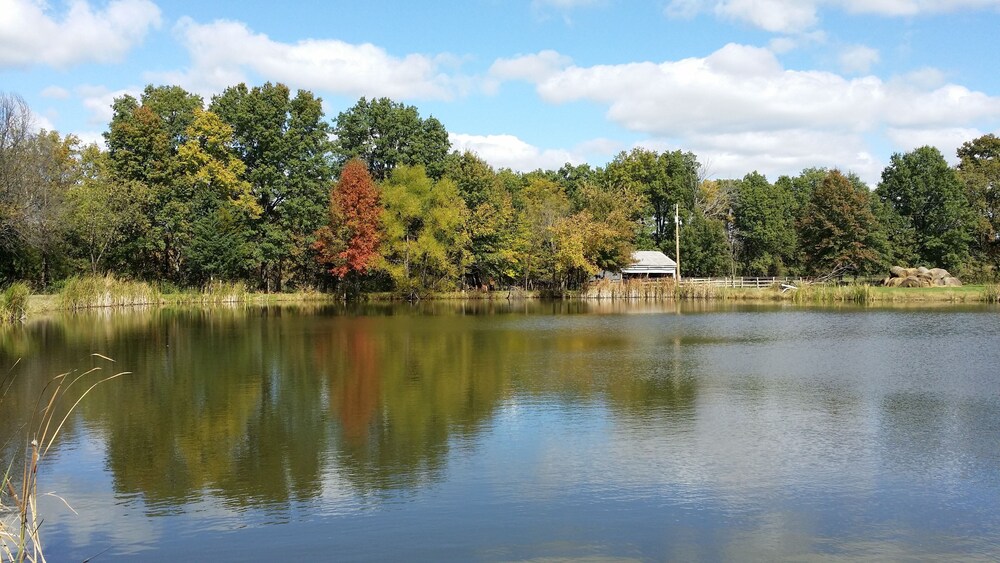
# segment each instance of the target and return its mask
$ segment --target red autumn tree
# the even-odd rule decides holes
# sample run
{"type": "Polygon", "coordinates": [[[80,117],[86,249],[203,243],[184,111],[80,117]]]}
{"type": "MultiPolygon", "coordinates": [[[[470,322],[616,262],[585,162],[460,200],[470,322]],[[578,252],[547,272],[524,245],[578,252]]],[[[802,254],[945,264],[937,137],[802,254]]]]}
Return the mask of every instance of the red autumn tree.
{"type": "Polygon", "coordinates": [[[337,183],[331,193],[329,212],[330,223],[316,232],[317,239],[313,246],[317,253],[317,261],[333,275],[342,279],[351,272],[364,273],[369,269],[378,255],[380,240],[379,221],[382,210],[379,192],[363,162],[356,159],[346,164],[337,183]]]}

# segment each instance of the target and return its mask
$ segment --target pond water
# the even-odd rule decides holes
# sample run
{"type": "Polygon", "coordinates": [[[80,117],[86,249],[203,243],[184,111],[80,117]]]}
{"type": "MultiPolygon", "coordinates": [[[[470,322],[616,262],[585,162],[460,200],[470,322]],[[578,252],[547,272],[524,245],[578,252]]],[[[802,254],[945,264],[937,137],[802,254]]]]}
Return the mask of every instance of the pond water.
{"type": "Polygon", "coordinates": [[[0,366],[18,375],[0,407],[0,430],[21,430],[50,376],[100,365],[103,373],[134,372],[96,388],[76,409],[40,470],[40,488],[65,498],[41,497],[42,535],[48,560],[324,560],[488,561],[562,559],[619,560],[1000,559],[1000,310],[994,307],[894,309],[550,303],[433,305],[134,312],[59,317],[0,331],[0,366]]]}

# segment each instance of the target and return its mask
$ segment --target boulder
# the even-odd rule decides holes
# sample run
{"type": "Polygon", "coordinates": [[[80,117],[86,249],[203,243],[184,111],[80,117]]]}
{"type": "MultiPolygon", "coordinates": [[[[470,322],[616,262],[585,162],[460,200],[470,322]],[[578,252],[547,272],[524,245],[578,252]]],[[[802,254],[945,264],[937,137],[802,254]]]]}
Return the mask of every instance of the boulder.
{"type": "Polygon", "coordinates": [[[943,268],[928,268],[923,266],[914,268],[910,268],[893,265],[890,269],[890,277],[883,280],[883,285],[887,287],[959,287],[963,284],[943,268]]]}
{"type": "Polygon", "coordinates": [[[942,279],[947,277],[951,277],[950,273],[946,270],[941,268],[934,268],[929,270],[930,273],[933,279],[937,280],[938,279],[942,279]]]}

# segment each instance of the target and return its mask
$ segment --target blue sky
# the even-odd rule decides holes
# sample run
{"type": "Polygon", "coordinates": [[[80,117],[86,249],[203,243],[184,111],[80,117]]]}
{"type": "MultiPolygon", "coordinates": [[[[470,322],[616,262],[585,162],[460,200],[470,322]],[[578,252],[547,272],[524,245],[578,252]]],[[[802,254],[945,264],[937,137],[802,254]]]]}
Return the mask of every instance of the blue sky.
{"type": "Polygon", "coordinates": [[[322,96],[329,119],[364,96],[388,96],[440,119],[452,135],[453,147],[473,150],[495,165],[518,169],[557,168],[565,162],[605,165],[617,152],[637,146],[695,151],[710,178],[740,177],[755,169],[772,179],[815,165],[853,171],[874,185],[891,154],[931,143],[953,161],[956,146],[983,134],[1000,132],[1000,76],[995,57],[1000,48],[1000,0],[467,0],[463,2],[327,2],[112,0],[0,0],[0,91],[21,94],[35,112],[37,125],[97,141],[106,128],[113,97],[138,92],[147,84],[177,84],[208,98],[235,83],[281,82],[322,96]]]}

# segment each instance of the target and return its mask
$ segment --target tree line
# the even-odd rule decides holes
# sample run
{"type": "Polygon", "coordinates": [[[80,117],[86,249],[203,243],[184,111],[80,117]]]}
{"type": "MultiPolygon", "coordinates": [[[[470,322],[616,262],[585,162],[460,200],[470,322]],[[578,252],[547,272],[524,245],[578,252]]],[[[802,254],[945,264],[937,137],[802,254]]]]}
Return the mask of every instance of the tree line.
{"type": "Polygon", "coordinates": [[[180,288],[230,280],[267,292],[313,288],[343,291],[394,291],[411,295],[467,288],[519,288],[557,290],[578,287],[600,270],[616,270],[628,264],[635,249],[660,249],[673,256],[676,205],[679,210],[682,273],[687,276],[763,275],[876,276],[893,264],[940,266],[971,280],[996,280],[1000,254],[997,192],[1000,180],[1000,139],[989,134],[965,143],[958,151],[959,165],[951,167],[939,151],[929,146],[893,155],[874,191],[853,174],[813,167],[772,181],[755,171],[737,179],[711,179],[693,152],[634,149],[597,168],[585,164],[523,173],[494,168],[473,153],[452,151],[443,123],[387,98],[363,99],[328,122],[319,97],[269,82],[254,88],[239,83],[207,101],[177,86],[148,86],[139,97],[123,96],[114,101],[103,148],[54,131],[34,131],[30,107],[16,94],[0,94],[0,282],[25,281],[44,291],[75,275],[108,273],[180,288]]]}

